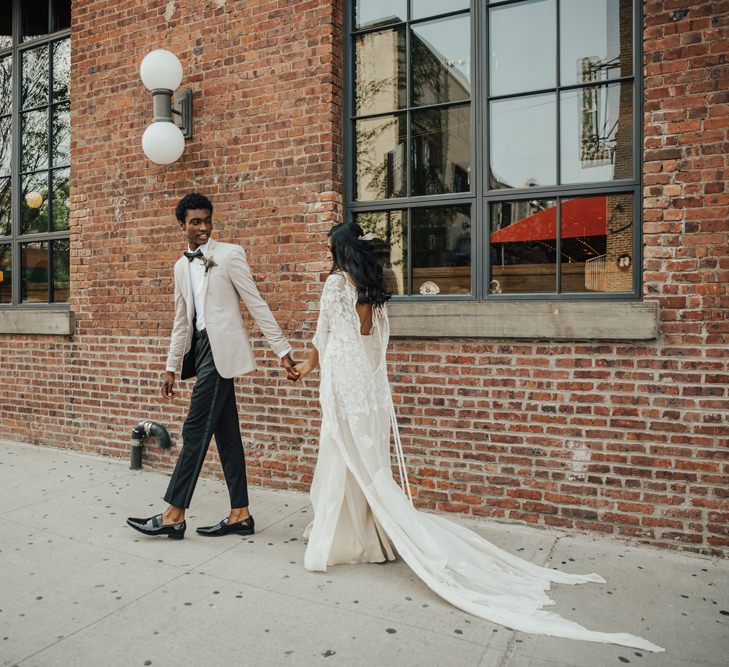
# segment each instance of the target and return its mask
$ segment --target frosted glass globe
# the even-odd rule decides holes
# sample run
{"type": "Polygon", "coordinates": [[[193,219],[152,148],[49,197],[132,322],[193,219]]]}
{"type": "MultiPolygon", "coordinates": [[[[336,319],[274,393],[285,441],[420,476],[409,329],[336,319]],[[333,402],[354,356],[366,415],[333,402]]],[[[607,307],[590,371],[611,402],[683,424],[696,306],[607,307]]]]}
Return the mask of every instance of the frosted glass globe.
{"type": "Polygon", "coordinates": [[[142,138],[142,147],[145,154],[152,162],[163,165],[172,163],[179,159],[184,152],[185,144],[183,133],[173,122],[154,122],[145,129],[142,138]]]}
{"type": "Polygon", "coordinates": [[[183,75],[183,69],[179,60],[176,55],[169,51],[164,49],[158,49],[152,51],[146,55],[142,61],[140,68],[140,75],[143,82],[148,90],[162,89],[175,90],[180,86],[183,75]]]}
{"type": "Polygon", "coordinates": [[[42,204],[44,200],[43,196],[38,192],[32,191],[27,193],[25,197],[26,205],[31,208],[35,209],[39,208],[42,204]]]}

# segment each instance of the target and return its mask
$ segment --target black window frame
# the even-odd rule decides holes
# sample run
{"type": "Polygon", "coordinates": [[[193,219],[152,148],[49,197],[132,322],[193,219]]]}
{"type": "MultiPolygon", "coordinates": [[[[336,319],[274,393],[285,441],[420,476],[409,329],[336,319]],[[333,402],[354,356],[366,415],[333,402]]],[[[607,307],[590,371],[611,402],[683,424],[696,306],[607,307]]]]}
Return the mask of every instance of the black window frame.
{"type": "MultiPolygon", "coordinates": [[[[53,264],[52,241],[69,241],[69,269],[70,265],[70,228],[58,231],[47,231],[22,234],[22,182],[27,173],[23,171],[21,146],[22,138],[22,112],[21,106],[22,86],[22,54],[47,44],[50,53],[54,43],[71,39],[71,27],[51,32],[54,19],[54,0],[48,0],[48,34],[40,36],[31,36],[24,40],[22,33],[22,0],[12,0],[12,43],[10,47],[0,49],[0,58],[11,56],[12,77],[11,100],[11,165],[10,176],[11,182],[10,235],[0,236],[0,245],[11,245],[11,270],[12,274],[11,303],[0,304],[0,310],[69,310],[71,294],[68,301],[58,302],[53,301],[53,264]],[[46,302],[34,302],[22,301],[21,248],[25,243],[46,242],[48,246],[48,296],[46,302]]],[[[57,103],[52,100],[53,75],[52,70],[52,58],[49,53],[50,70],[49,75],[49,100],[43,107],[49,114],[49,151],[52,143],[50,117],[52,110],[65,105],[71,108],[71,96],[57,103]]],[[[28,174],[37,171],[47,171],[50,184],[50,173],[63,169],[71,170],[70,155],[68,167],[55,167],[49,163],[45,170],[31,170],[28,174]]],[[[46,206],[52,207],[52,192],[49,187],[46,206]]]]}
{"type": "MultiPolygon", "coordinates": [[[[642,34],[643,14],[642,1],[631,0],[633,15],[632,38],[633,71],[631,76],[596,82],[601,87],[628,80],[632,83],[633,95],[632,113],[633,131],[632,159],[633,174],[631,179],[494,190],[488,189],[490,156],[488,142],[490,126],[489,107],[493,99],[512,99],[541,91],[489,97],[488,60],[489,9],[524,3],[526,0],[471,0],[470,9],[443,13],[411,21],[411,1],[407,0],[407,20],[387,25],[385,29],[404,28],[407,42],[407,84],[410,92],[412,71],[410,59],[410,25],[466,14],[471,16],[471,192],[415,196],[410,195],[411,173],[411,125],[408,98],[406,152],[408,163],[406,197],[361,201],[354,199],[356,174],[354,136],[355,119],[390,115],[401,111],[358,116],[354,108],[354,36],[382,30],[384,25],[354,30],[354,0],[346,0],[344,9],[343,126],[344,148],[344,198],[345,220],[351,220],[359,213],[407,210],[407,234],[411,238],[410,209],[463,204],[471,204],[471,295],[393,295],[393,301],[469,301],[478,302],[525,301],[642,300],[642,281],[643,99],[642,34]],[[516,200],[557,199],[557,236],[559,240],[561,200],[578,196],[631,194],[633,202],[632,219],[632,290],[621,292],[559,292],[561,262],[556,263],[556,291],[547,293],[489,294],[490,265],[489,238],[491,203],[516,200]]],[[[560,86],[559,74],[556,85],[548,90],[556,95],[556,165],[558,176],[560,167],[560,91],[585,87],[581,84],[560,86]]],[[[560,18],[561,0],[555,0],[557,41],[555,52],[557,72],[560,66],[560,18]]],[[[406,282],[412,283],[411,253],[408,248],[406,282]]],[[[425,109],[446,106],[440,104],[421,107],[425,109]]]]}

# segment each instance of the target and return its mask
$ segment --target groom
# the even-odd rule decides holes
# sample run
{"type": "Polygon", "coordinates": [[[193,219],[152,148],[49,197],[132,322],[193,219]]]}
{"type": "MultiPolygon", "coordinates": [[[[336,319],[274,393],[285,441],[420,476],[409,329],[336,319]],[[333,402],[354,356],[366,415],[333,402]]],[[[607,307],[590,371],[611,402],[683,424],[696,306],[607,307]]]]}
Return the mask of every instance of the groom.
{"type": "Polygon", "coordinates": [[[186,530],[185,511],[189,506],[211,437],[215,438],[231,501],[230,514],[216,525],[197,528],[197,533],[204,536],[249,535],[254,533],[254,521],[249,512],[245,464],[234,389],[234,378],[254,370],[256,365],[238,304],[242,300],[271,347],[280,358],[290,380],[297,380],[299,375],[290,356],[291,348],[257,289],[242,247],[234,244],[217,242],[211,238],[213,206],[210,200],[201,194],[191,193],[181,199],[176,208],[176,215],[189,249],[175,264],[175,314],[162,391],[163,398],[174,399],[177,372],[183,380],[197,375],[188,414],[182,430],[183,446],[164,498],[170,505],[164,513],[150,518],[127,518],[128,525],[145,534],[182,539],[186,530]]]}

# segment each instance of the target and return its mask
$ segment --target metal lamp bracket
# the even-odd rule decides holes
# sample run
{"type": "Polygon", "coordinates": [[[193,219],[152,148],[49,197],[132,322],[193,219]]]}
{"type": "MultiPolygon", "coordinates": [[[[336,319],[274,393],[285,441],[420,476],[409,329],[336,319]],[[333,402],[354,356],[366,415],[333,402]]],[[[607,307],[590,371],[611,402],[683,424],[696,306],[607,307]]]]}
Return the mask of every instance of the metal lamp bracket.
{"type": "Polygon", "coordinates": [[[167,89],[156,89],[152,91],[153,103],[153,122],[172,122],[180,128],[185,139],[192,138],[192,93],[191,89],[185,89],[177,93],[167,89]]]}
{"type": "Polygon", "coordinates": [[[181,130],[186,139],[192,138],[192,90],[188,88],[176,93],[173,97],[172,109],[173,121],[181,130]]]}

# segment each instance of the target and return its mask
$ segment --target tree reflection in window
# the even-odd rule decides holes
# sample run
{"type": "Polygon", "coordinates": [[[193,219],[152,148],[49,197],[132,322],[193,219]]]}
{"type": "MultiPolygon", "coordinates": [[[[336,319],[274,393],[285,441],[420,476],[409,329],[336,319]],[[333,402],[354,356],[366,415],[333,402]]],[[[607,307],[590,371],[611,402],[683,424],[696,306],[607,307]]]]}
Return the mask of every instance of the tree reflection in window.
{"type": "Polygon", "coordinates": [[[68,301],[69,297],[70,137],[70,41],[67,31],[71,23],[71,0],[46,0],[42,2],[8,2],[0,10],[0,304],[15,306],[25,303],[41,304],[68,301]],[[13,282],[13,264],[17,274],[13,282]]]}
{"type": "Polygon", "coordinates": [[[8,236],[11,232],[11,177],[12,133],[12,119],[10,115],[12,108],[12,56],[0,57],[0,236],[8,236]]]}
{"type": "Polygon", "coordinates": [[[69,211],[68,166],[70,162],[70,117],[68,104],[70,59],[69,40],[65,39],[24,52],[22,62],[22,79],[21,102],[26,111],[22,113],[21,136],[22,170],[26,175],[22,178],[21,203],[23,233],[36,233],[68,229],[69,211]],[[52,99],[50,97],[51,71],[53,84],[52,99]],[[52,193],[52,206],[47,206],[50,198],[48,193],[52,193]]]}

